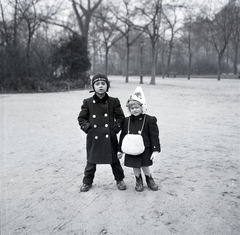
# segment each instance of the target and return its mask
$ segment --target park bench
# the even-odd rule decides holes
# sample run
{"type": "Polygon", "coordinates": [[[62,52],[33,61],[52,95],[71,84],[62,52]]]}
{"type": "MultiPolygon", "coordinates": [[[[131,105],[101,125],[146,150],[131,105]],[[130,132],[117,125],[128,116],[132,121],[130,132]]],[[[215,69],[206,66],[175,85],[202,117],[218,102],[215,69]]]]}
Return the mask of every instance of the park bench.
{"type": "Polygon", "coordinates": [[[174,76],[172,77],[176,77],[177,73],[178,72],[168,72],[167,75],[167,77],[174,76]]]}

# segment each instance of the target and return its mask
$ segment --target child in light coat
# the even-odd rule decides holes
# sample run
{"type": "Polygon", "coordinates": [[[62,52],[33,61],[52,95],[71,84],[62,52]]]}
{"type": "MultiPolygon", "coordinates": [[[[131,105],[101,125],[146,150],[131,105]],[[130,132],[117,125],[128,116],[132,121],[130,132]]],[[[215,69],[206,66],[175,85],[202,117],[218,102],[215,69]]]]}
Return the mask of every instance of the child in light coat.
{"type": "Polygon", "coordinates": [[[122,145],[124,137],[129,133],[132,134],[139,134],[141,133],[145,147],[144,152],[138,155],[133,155],[125,153],[124,165],[128,167],[132,167],[136,179],[136,183],[135,190],[139,192],[143,191],[143,181],[141,171],[142,170],[145,175],[146,180],[148,187],[152,190],[158,190],[158,185],[155,183],[150,170],[150,167],[153,163],[153,159],[158,156],[161,151],[159,136],[159,131],[156,117],[146,114],[147,107],[145,97],[141,87],[137,87],[134,92],[130,97],[127,102],[127,106],[131,114],[130,117],[125,118],[123,128],[120,136],[118,157],[121,158],[123,155],[122,145]]]}

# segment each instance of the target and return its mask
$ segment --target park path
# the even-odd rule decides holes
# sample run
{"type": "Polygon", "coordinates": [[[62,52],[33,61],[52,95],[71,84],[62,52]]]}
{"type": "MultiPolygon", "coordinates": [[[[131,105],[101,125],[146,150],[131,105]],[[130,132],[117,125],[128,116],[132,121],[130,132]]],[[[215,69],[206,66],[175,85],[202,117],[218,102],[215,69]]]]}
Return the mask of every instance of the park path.
{"type": "MultiPolygon", "coordinates": [[[[148,85],[149,78],[144,78],[146,82],[142,85],[148,104],[148,113],[157,117],[162,147],[162,152],[152,167],[153,176],[161,188],[154,193],[146,187],[142,193],[134,192],[134,178],[131,169],[124,167],[127,187],[127,191],[119,191],[114,182],[110,166],[106,165],[98,166],[93,188],[88,193],[79,193],[85,162],[85,134],[78,129],[77,117],[83,99],[91,95],[87,90],[58,93],[28,94],[0,94],[1,126],[0,134],[1,144],[1,190],[1,235],[29,234],[33,235],[54,234],[84,234],[88,235],[103,234],[146,235],[172,234],[237,235],[240,231],[240,165],[239,161],[240,145],[240,80],[231,80],[193,79],[189,81],[182,79],[157,79],[157,86],[148,85]]],[[[109,95],[120,98],[125,115],[129,115],[124,104],[139,82],[138,78],[131,76],[129,84],[125,84],[123,78],[110,76],[111,84],[109,95]]]]}

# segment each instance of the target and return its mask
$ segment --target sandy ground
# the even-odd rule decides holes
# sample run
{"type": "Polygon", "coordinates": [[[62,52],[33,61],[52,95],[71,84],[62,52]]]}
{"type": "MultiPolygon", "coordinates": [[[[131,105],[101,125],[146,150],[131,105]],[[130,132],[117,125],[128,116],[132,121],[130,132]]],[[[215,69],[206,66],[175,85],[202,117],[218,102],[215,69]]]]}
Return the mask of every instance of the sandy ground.
{"type": "MultiPolygon", "coordinates": [[[[1,235],[27,234],[31,235],[66,234],[82,234],[93,235],[97,234],[126,235],[183,234],[190,235],[240,235],[240,96],[240,80],[233,80],[193,79],[189,81],[185,79],[164,79],[158,78],[156,86],[149,85],[149,78],[144,78],[143,88],[148,104],[148,113],[157,117],[160,133],[162,152],[151,168],[154,179],[159,185],[159,191],[153,192],[145,186],[144,191],[139,193],[134,190],[135,180],[131,168],[124,167],[127,191],[118,191],[109,165],[99,165],[92,189],[86,193],[80,193],[85,162],[85,134],[80,130],[76,119],[83,99],[90,96],[88,90],[41,94],[0,94],[1,127],[0,131],[1,149],[1,160],[0,164],[1,178],[1,235]]],[[[138,84],[140,78],[130,77],[130,83],[125,84],[123,78],[110,76],[111,84],[109,95],[119,98],[126,115],[128,115],[125,105],[127,99],[138,84]]]]}

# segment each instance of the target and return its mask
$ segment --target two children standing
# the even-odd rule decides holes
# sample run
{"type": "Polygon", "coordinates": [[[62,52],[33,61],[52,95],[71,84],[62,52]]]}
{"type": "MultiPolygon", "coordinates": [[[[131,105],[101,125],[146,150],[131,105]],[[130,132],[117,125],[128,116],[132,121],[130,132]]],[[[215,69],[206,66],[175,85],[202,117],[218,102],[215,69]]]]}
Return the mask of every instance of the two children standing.
{"type": "Polygon", "coordinates": [[[102,74],[96,74],[92,79],[92,86],[95,93],[92,97],[83,100],[83,103],[78,117],[78,121],[81,129],[87,134],[86,141],[87,161],[86,166],[84,171],[83,184],[80,189],[81,192],[87,192],[92,186],[97,164],[110,164],[111,166],[116,184],[119,190],[126,190],[126,185],[124,182],[124,172],[119,160],[124,154],[121,147],[124,136],[129,133],[137,134],[142,127],[141,133],[145,148],[143,153],[136,156],[125,154],[125,158],[124,165],[133,168],[133,171],[136,178],[136,183],[135,190],[139,192],[143,191],[143,181],[141,171],[145,174],[147,184],[149,188],[155,191],[158,187],[152,177],[149,166],[153,164],[152,160],[157,157],[162,148],[160,148],[159,133],[156,117],[145,114],[147,109],[145,98],[142,89],[138,86],[127,102],[127,106],[130,113],[130,117],[125,118],[119,99],[108,96],[109,84],[108,78],[102,74]],[[122,130],[118,144],[117,134],[122,130]]]}

